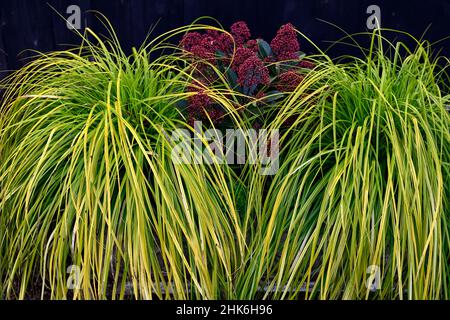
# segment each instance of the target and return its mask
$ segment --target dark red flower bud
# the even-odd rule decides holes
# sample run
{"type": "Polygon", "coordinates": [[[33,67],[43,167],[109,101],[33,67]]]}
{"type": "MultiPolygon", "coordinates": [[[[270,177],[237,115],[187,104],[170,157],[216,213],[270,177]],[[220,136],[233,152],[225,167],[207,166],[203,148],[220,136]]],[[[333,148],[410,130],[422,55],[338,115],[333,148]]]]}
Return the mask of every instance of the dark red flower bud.
{"type": "Polygon", "coordinates": [[[241,64],[238,70],[238,82],[241,86],[246,87],[250,87],[261,84],[266,85],[270,82],[268,69],[264,66],[263,62],[255,56],[249,58],[241,64]]]}
{"type": "Polygon", "coordinates": [[[214,53],[208,48],[202,45],[196,45],[192,46],[190,51],[195,57],[206,60],[210,60],[214,59],[214,53]]]}
{"type": "Polygon", "coordinates": [[[278,60],[283,60],[287,57],[292,59],[294,53],[300,50],[300,46],[297,38],[297,34],[293,25],[289,23],[284,25],[278,30],[277,34],[270,44],[271,48],[278,60]]]}
{"type": "Polygon", "coordinates": [[[205,32],[214,39],[217,39],[220,35],[222,33],[217,30],[209,29],[205,32]]]}
{"type": "Polygon", "coordinates": [[[258,47],[258,43],[257,40],[252,40],[254,39],[247,41],[246,45],[245,46],[249,49],[256,53],[258,53],[259,49],[258,47]]]}
{"type": "Polygon", "coordinates": [[[201,110],[206,108],[210,105],[211,101],[211,100],[207,94],[206,94],[202,91],[198,91],[197,93],[193,95],[188,98],[189,108],[193,111],[201,111],[201,110]]]}
{"type": "Polygon", "coordinates": [[[309,61],[302,60],[299,64],[300,67],[308,69],[313,69],[315,68],[315,64],[309,61]]]}
{"type": "Polygon", "coordinates": [[[232,68],[236,71],[238,71],[239,67],[249,58],[252,57],[256,57],[255,53],[250,49],[245,47],[238,47],[236,51],[233,60],[232,68]]]}
{"type": "Polygon", "coordinates": [[[217,39],[217,49],[226,54],[230,54],[233,52],[234,48],[234,41],[232,37],[229,34],[225,33],[221,33],[217,39]]]}
{"type": "Polygon", "coordinates": [[[184,35],[180,43],[181,47],[185,50],[190,52],[192,47],[196,45],[201,45],[202,41],[202,36],[200,33],[196,32],[189,32],[184,35]]]}
{"type": "MultiPolygon", "coordinates": [[[[212,108],[212,109],[207,111],[207,114],[211,120],[213,124],[220,124],[223,120],[224,114],[225,113],[217,108],[212,108]]],[[[205,121],[208,120],[209,120],[205,113],[205,121]]]]}
{"type": "Polygon", "coordinates": [[[244,44],[246,41],[250,39],[251,35],[250,31],[246,23],[242,21],[239,21],[234,23],[231,27],[231,33],[235,39],[236,43],[240,45],[244,44]]]}
{"type": "Polygon", "coordinates": [[[288,71],[282,74],[281,74],[277,81],[276,86],[277,90],[283,92],[291,92],[295,90],[299,84],[303,81],[304,77],[298,73],[294,71],[288,71]]]}
{"type": "Polygon", "coordinates": [[[298,60],[298,54],[295,52],[283,52],[276,56],[278,61],[283,61],[298,60]]]}

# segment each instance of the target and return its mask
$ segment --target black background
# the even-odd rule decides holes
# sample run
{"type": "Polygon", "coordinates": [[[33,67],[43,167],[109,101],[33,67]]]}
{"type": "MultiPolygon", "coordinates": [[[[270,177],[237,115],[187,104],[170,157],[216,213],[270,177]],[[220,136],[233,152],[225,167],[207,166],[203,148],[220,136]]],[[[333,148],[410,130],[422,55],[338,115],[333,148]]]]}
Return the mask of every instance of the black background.
{"type": "MultiPolygon", "coordinates": [[[[100,11],[108,17],[113,25],[125,50],[129,52],[131,47],[140,45],[151,28],[157,24],[153,34],[158,34],[188,23],[201,16],[211,16],[217,19],[227,28],[236,20],[244,20],[250,25],[253,37],[262,37],[270,41],[281,24],[291,22],[323,49],[329,47],[329,42],[340,39],[344,34],[335,27],[321,21],[321,19],[337,25],[350,33],[366,31],[367,7],[373,3],[381,7],[381,27],[403,30],[419,38],[429,28],[425,36],[426,39],[434,42],[450,35],[450,0],[433,0],[429,1],[407,0],[394,1],[390,0],[276,0],[230,0],[226,1],[206,0],[0,0],[0,71],[15,70],[26,62],[26,57],[32,54],[25,49],[48,51],[64,48],[63,44],[75,44],[79,42],[79,38],[66,28],[66,23],[49,5],[65,16],[67,7],[72,4],[79,5],[82,12],[82,27],[88,26],[99,33],[103,29],[94,15],[86,12],[90,10],[100,11]]],[[[349,46],[337,46],[329,53],[333,56],[357,53],[349,46]]],[[[450,39],[436,45],[436,50],[442,49],[444,55],[450,56],[450,39]]],[[[303,40],[302,50],[309,53],[313,51],[313,47],[303,40]]],[[[395,40],[405,40],[406,36],[396,35],[390,36],[395,40]]]]}

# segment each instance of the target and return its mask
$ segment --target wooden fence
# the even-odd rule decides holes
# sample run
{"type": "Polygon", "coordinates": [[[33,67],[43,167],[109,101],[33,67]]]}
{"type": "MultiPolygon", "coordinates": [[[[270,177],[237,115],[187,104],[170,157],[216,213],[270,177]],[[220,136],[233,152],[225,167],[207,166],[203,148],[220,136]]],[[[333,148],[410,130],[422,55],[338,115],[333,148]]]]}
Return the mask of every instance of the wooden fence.
{"type": "MultiPolygon", "coordinates": [[[[62,48],[64,44],[76,44],[80,40],[66,26],[66,22],[57,12],[65,16],[68,5],[78,5],[82,12],[82,28],[88,26],[98,31],[102,27],[92,14],[87,14],[88,10],[97,10],[108,17],[116,30],[123,46],[127,51],[133,46],[139,46],[152,27],[156,25],[155,34],[189,23],[198,17],[208,15],[216,18],[227,27],[236,20],[246,20],[255,35],[270,39],[282,23],[291,22],[323,48],[327,47],[327,40],[337,40],[344,34],[337,29],[317,19],[322,19],[333,23],[352,33],[366,30],[367,7],[372,4],[378,4],[381,9],[382,26],[401,29],[419,37],[431,23],[431,28],[427,34],[427,38],[434,41],[450,35],[450,0],[396,0],[308,0],[251,0],[66,0],[0,0],[0,78],[3,71],[16,69],[26,62],[25,58],[32,54],[25,49],[48,51],[62,48]]],[[[333,55],[349,53],[350,48],[340,47],[334,48],[333,55]]],[[[449,42],[443,42],[444,53],[450,55],[449,42]]],[[[312,48],[303,40],[303,50],[308,51],[312,48]]]]}

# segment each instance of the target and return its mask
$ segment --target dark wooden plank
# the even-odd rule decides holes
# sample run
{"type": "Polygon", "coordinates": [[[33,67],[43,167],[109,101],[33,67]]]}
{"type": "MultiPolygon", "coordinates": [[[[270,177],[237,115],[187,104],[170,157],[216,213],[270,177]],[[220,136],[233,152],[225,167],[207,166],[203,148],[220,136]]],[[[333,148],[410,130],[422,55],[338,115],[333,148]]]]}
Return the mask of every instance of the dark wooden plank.
{"type": "Polygon", "coordinates": [[[5,76],[8,69],[7,63],[6,60],[6,54],[7,54],[4,46],[3,35],[4,23],[5,25],[4,16],[4,12],[3,7],[0,7],[0,80],[5,76]]]}
{"type": "Polygon", "coordinates": [[[5,1],[3,4],[4,20],[3,31],[3,39],[7,54],[7,62],[9,67],[15,69],[25,64],[28,57],[37,55],[29,50],[37,50],[45,52],[53,50],[54,46],[53,32],[53,28],[51,20],[51,11],[44,1],[34,0],[16,0],[14,1],[5,1]]]}
{"type": "MultiPolygon", "coordinates": [[[[139,47],[143,42],[152,29],[154,37],[173,28],[183,25],[183,19],[179,18],[183,16],[183,0],[156,0],[152,1],[142,0],[137,0],[127,1],[120,0],[116,1],[92,1],[92,8],[104,14],[110,21],[125,51],[129,53],[132,47],[139,47]]],[[[93,19],[92,25],[94,30],[104,32],[106,32],[99,21],[93,19]]]]}

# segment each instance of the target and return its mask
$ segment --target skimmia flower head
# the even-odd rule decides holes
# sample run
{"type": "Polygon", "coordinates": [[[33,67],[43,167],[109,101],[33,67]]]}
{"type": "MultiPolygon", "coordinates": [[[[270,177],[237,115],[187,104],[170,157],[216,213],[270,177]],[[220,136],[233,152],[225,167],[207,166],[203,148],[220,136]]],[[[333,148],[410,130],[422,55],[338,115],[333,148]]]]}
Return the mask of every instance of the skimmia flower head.
{"type": "Polygon", "coordinates": [[[233,24],[230,29],[231,29],[231,33],[233,36],[235,40],[238,45],[242,45],[247,41],[250,39],[251,35],[250,31],[246,23],[242,21],[238,21],[233,24]]]}
{"type": "MultiPolygon", "coordinates": [[[[217,78],[217,70],[222,73],[230,88],[243,94],[238,99],[241,106],[248,105],[252,100],[257,100],[256,106],[262,107],[267,104],[263,101],[267,95],[272,97],[276,94],[293,91],[302,81],[305,73],[314,68],[314,64],[303,59],[304,55],[300,51],[300,44],[297,38],[297,32],[292,24],[288,23],[280,27],[270,44],[260,38],[251,38],[252,34],[247,24],[241,20],[231,25],[229,32],[218,29],[209,29],[204,32],[190,32],[184,35],[179,45],[193,61],[192,65],[195,69],[192,73],[195,79],[201,82],[204,86],[215,85],[217,78]]],[[[215,121],[222,121],[225,113],[199,91],[197,96],[193,96],[188,99],[188,107],[189,119],[205,119],[205,114],[215,121]]],[[[247,109],[239,107],[239,111],[247,109]]],[[[269,101],[275,101],[271,97],[269,101]]]]}
{"type": "Polygon", "coordinates": [[[237,72],[239,68],[246,60],[250,58],[254,58],[258,59],[255,53],[255,52],[248,48],[244,47],[240,47],[236,50],[235,54],[233,58],[233,62],[232,66],[233,70],[237,72]]]}
{"type": "Polygon", "coordinates": [[[296,71],[288,71],[280,75],[278,80],[276,83],[276,87],[278,91],[283,92],[291,92],[295,90],[299,84],[303,81],[304,77],[304,76],[300,74],[296,71]]]}
{"type": "Polygon", "coordinates": [[[255,56],[252,56],[244,61],[239,67],[238,72],[238,82],[242,87],[249,88],[260,85],[269,85],[269,73],[268,69],[264,66],[263,62],[255,56]]]}
{"type": "Polygon", "coordinates": [[[274,39],[271,41],[270,45],[275,56],[280,60],[290,60],[295,59],[296,53],[300,50],[300,46],[294,26],[289,23],[282,26],[278,31],[274,39]]]}

